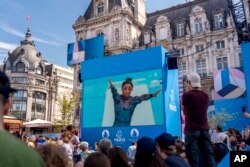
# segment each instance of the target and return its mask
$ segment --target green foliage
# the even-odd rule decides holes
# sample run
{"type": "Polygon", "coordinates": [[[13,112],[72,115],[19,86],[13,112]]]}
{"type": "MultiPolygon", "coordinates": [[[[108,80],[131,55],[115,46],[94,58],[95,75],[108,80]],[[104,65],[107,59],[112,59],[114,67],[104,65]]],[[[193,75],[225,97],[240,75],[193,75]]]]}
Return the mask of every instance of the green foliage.
{"type": "Polygon", "coordinates": [[[65,127],[68,125],[70,125],[72,122],[72,115],[75,102],[74,98],[73,97],[67,98],[64,94],[63,98],[62,98],[58,101],[58,105],[60,109],[61,117],[61,119],[60,120],[56,120],[56,124],[65,127]]]}
{"type": "Polygon", "coordinates": [[[234,120],[236,116],[236,114],[234,113],[231,114],[224,111],[220,111],[222,112],[214,112],[209,118],[209,124],[212,129],[219,125],[222,126],[226,124],[226,122],[234,120]]]}

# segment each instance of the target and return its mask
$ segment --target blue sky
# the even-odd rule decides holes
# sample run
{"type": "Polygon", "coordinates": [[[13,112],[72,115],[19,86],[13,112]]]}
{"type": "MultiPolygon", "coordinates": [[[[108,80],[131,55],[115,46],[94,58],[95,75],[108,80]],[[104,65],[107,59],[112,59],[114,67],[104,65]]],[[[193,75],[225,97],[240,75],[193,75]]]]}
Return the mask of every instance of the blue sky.
{"type": "MultiPolygon", "coordinates": [[[[66,67],[66,57],[67,43],[71,43],[75,40],[75,36],[72,27],[73,24],[78,17],[84,13],[89,4],[91,0],[35,0],[1,0],[0,7],[0,65],[6,57],[9,50],[13,50],[15,48],[20,45],[20,40],[23,40],[27,27],[26,16],[31,16],[30,26],[35,43],[37,48],[42,54],[44,59],[51,63],[57,64],[66,67]]],[[[151,12],[173,6],[174,5],[185,2],[185,0],[146,0],[147,6],[147,12],[151,12]]]]}

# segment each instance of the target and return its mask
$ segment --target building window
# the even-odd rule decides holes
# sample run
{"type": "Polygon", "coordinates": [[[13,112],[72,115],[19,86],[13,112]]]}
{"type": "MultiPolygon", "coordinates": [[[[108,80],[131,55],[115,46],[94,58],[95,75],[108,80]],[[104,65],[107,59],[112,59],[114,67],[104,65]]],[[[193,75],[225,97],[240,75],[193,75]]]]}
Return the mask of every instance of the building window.
{"type": "Polygon", "coordinates": [[[39,65],[36,70],[36,74],[43,75],[43,70],[41,66],[39,65]]]}
{"type": "Polygon", "coordinates": [[[177,24],[177,29],[176,27],[177,31],[177,37],[179,38],[184,36],[185,35],[184,28],[184,24],[183,23],[181,24],[177,24]]]}
{"type": "Polygon", "coordinates": [[[215,15],[214,18],[214,25],[215,29],[220,29],[224,27],[223,18],[222,14],[217,14],[219,15],[215,15]]]}
{"type": "Polygon", "coordinates": [[[97,7],[97,9],[98,15],[103,14],[104,8],[104,3],[102,2],[100,2],[97,7]]]}
{"type": "Polygon", "coordinates": [[[186,62],[182,63],[180,63],[178,69],[179,67],[179,74],[182,78],[183,76],[183,79],[186,79],[187,77],[187,69],[186,62]]]}
{"type": "Polygon", "coordinates": [[[32,106],[31,117],[32,120],[37,119],[45,119],[46,107],[46,94],[42,92],[35,91],[33,94],[32,106]]]}
{"type": "Polygon", "coordinates": [[[13,93],[12,99],[13,101],[16,100],[26,100],[27,98],[27,90],[17,90],[17,91],[13,93]]]}
{"type": "Polygon", "coordinates": [[[159,33],[159,40],[163,40],[167,38],[167,29],[165,28],[160,28],[159,33]]]}
{"type": "Polygon", "coordinates": [[[26,120],[26,114],[27,106],[27,102],[25,101],[13,101],[12,104],[12,108],[10,112],[12,116],[13,115],[15,117],[19,118],[23,120],[26,120]]]}
{"type": "Polygon", "coordinates": [[[150,33],[149,32],[145,32],[144,35],[144,44],[149,44],[150,42],[150,33]]]}
{"type": "Polygon", "coordinates": [[[243,67],[242,58],[242,54],[240,52],[239,57],[240,68],[242,65],[243,67]]]}
{"type": "Polygon", "coordinates": [[[118,42],[119,40],[119,29],[117,27],[115,30],[115,41],[118,42]]]}
{"type": "Polygon", "coordinates": [[[35,91],[33,94],[33,99],[38,99],[45,100],[46,98],[46,94],[42,92],[35,91]]]}
{"type": "Polygon", "coordinates": [[[217,64],[218,70],[219,70],[223,69],[228,68],[228,64],[227,57],[220,57],[218,58],[217,59],[217,64]]]}
{"type": "Polygon", "coordinates": [[[25,64],[22,62],[18,62],[16,65],[16,71],[19,72],[25,72],[25,64]]]}
{"type": "Polygon", "coordinates": [[[225,42],[223,41],[217,41],[216,44],[216,48],[219,49],[225,48],[225,42]]]}
{"type": "Polygon", "coordinates": [[[195,21],[195,33],[201,33],[202,31],[202,19],[200,18],[196,18],[195,21]]]}
{"type": "Polygon", "coordinates": [[[99,32],[98,31],[97,36],[103,36],[105,34],[103,32],[99,32]]]}
{"type": "Polygon", "coordinates": [[[204,78],[205,77],[207,76],[206,61],[205,59],[198,59],[200,60],[196,60],[196,71],[200,76],[204,78]]]}
{"type": "Polygon", "coordinates": [[[45,81],[38,79],[36,79],[36,84],[37,86],[41,85],[45,85],[45,81]]]}
{"type": "Polygon", "coordinates": [[[23,84],[27,84],[27,78],[25,77],[12,77],[12,82],[15,84],[21,84],[19,83],[23,84]]]}
{"type": "Polygon", "coordinates": [[[204,45],[202,43],[201,45],[197,45],[195,46],[196,50],[196,54],[197,53],[204,51],[204,45]]]}
{"type": "Polygon", "coordinates": [[[184,48],[181,48],[177,50],[176,51],[177,56],[184,56],[185,55],[185,51],[184,48]]]}

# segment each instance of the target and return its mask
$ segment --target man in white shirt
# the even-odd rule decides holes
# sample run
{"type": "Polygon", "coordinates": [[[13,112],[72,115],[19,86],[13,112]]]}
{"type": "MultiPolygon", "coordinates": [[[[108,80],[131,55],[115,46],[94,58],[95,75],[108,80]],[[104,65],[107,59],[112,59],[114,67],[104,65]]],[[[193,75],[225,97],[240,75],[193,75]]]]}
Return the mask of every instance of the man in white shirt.
{"type": "Polygon", "coordinates": [[[136,142],[134,142],[136,141],[132,142],[131,147],[130,145],[127,152],[129,160],[129,161],[133,161],[135,157],[136,151],[136,142]]]}

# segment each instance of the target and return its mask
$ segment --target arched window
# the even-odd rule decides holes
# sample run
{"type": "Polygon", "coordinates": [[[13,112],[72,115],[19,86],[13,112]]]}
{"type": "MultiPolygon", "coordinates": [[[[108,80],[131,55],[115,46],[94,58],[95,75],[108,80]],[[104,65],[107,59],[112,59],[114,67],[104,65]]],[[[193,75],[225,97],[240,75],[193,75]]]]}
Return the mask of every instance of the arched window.
{"type": "Polygon", "coordinates": [[[97,5],[97,12],[98,14],[102,14],[104,10],[104,4],[105,3],[101,2],[97,5]]]}
{"type": "Polygon", "coordinates": [[[97,36],[103,36],[105,34],[103,32],[99,32],[98,31],[97,36]]]}
{"type": "Polygon", "coordinates": [[[119,29],[117,27],[115,30],[115,41],[119,41],[119,29]]]}
{"type": "Polygon", "coordinates": [[[16,71],[19,72],[25,72],[25,64],[22,62],[18,62],[16,65],[16,71]]]}
{"type": "Polygon", "coordinates": [[[40,75],[43,75],[43,68],[39,65],[37,68],[36,73],[40,75]]]}
{"type": "Polygon", "coordinates": [[[144,35],[144,44],[149,44],[150,42],[150,33],[149,32],[145,32],[144,35]]]}

